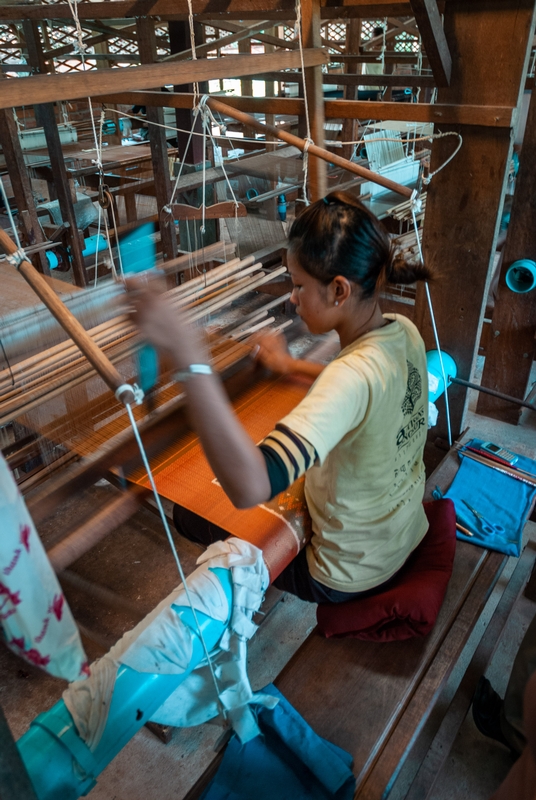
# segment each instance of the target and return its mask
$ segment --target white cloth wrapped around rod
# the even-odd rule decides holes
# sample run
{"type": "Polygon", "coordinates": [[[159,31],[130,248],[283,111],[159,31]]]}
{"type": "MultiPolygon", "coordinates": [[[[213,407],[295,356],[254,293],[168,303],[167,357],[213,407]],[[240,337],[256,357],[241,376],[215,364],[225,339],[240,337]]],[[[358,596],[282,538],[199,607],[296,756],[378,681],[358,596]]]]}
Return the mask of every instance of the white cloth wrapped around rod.
{"type": "MultiPolygon", "coordinates": [[[[246,670],[247,641],[257,629],[251,618],[261,604],[270,579],[260,549],[239,539],[231,538],[210,546],[197,561],[198,567],[186,580],[194,609],[222,622],[229,616],[228,602],[220,582],[210,568],[221,567],[231,570],[233,586],[233,604],[230,622],[211,658],[220,689],[219,698],[242,741],[246,741],[259,733],[248,703],[253,699],[274,706],[274,698],[255,696],[250,686],[246,670]]],[[[89,679],[72,683],[62,696],[81,736],[93,751],[99,743],[106,725],[118,668],[122,664],[142,673],[179,674],[186,670],[191,660],[194,632],[183,622],[172,606],[189,606],[182,583],[130,632],[126,633],[108,653],[92,665],[89,679]]],[[[178,727],[197,725],[219,715],[218,700],[207,663],[204,659],[152,717],[153,721],[178,727]]]]}

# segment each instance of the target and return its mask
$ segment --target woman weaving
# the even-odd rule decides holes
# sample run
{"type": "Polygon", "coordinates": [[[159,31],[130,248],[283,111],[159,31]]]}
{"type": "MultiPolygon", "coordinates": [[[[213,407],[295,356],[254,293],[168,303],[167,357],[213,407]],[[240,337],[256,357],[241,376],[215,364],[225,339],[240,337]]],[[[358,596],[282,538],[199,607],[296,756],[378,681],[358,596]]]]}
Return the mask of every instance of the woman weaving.
{"type": "MultiPolygon", "coordinates": [[[[301,372],[317,378],[306,396],[257,447],[236,417],[218,377],[210,372],[207,351],[195,329],[176,316],[161,296],[147,289],[133,294],[137,321],[146,338],[171,356],[184,381],[191,418],[212,469],[232,503],[241,509],[264,503],[279,494],[306,471],[305,494],[313,525],[313,539],[275,581],[275,585],[308,601],[338,603],[377,591],[393,578],[423,538],[429,526],[422,505],[424,486],[423,448],[426,439],[428,407],[427,374],[424,344],[415,326],[403,316],[381,314],[377,292],[386,281],[407,284],[432,277],[423,265],[411,266],[394,260],[390,238],[381,223],[351,195],[335,192],[308,207],[294,222],[289,234],[288,267],[294,287],[291,300],[310,331],[318,335],[335,329],[340,338],[341,352],[328,366],[291,358],[281,336],[262,337],[257,358],[261,363],[279,373],[301,372]]],[[[181,514],[177,508],[176,521],[182,533],[181,514]]],[[[191,538],[201,539],[199,530],[191,538]]]]}

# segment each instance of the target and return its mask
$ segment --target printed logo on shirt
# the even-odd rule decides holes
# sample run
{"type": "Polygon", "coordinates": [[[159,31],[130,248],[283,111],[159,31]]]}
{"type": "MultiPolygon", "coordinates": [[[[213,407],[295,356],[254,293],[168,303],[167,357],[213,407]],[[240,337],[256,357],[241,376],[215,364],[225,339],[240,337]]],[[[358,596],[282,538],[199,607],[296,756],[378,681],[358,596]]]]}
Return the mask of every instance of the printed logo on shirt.
{"type": "Polygon", "coordinates": [[[421,376],[418,370],[411,362],[407,360],[408,373],[408,377],[406,393],[401,408],[405,417],[413,413],[415,407],[422,394],[422,381],[421,376]]]}
{"type": "Polygon", "coordinates": [[[396,442],[399,450],[411,442],[420,430],[426,423],[424,408],[421,408],[409,421],[406,425],[399,430],[396,442]]]}

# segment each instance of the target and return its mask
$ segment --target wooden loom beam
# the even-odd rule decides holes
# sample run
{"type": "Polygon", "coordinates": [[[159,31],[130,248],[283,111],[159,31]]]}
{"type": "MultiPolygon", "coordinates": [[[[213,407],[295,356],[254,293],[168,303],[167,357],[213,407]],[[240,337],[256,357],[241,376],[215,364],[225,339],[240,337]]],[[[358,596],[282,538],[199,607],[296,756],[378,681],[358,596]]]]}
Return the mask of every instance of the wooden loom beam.
{"type": "MultiPolygon", "coordinates": [[[[217,59],[204,59],[178,63],[166,62],[110,71],[109,75],[96,70],[90,70],[74,74],[39,75],[31,77],[10,79],[4,83],[0,97],[0,109],[91,97],[96,97],[115,91],[129,90],[134,84],[141,89],[149,89],[169,83],[182,84],[232,76],[251,75],[262,72],[273,63],[273,54],[254,54],[249,56],[228,56],[217,59]]],[[[329,56],[323,49],[305,49],[303,53],[305,66],[311,67],[327,63],[329,56]]],[[[277,60],[281,69],[301,67],[300,53],[296,51],[281,51],[277,60]]]]}
{"type": "MultiPolygon", "coordinates": [[[[80,20],[93,20],[131,18],[146,16],[157,16],[161,18],[188,19],[188,0],[103,0],[101,2],[81,3],[78,12],[80,20]]],[[[193,11],[195,16],[205,14],[209,20],[221,14],[226,18],[239,20],[271,17],[285,19],[296,19],[294,0],[193,0],[193,11]]],[[[344,0],[332,7],[329,0],[323,0],[322,18],[364,17],[369,18],[392,16],[409,16],[413,14],[410,2],[403,0],[344,0]]],[[[52,8],[42,5],[13,4],[0,6],[0,19],[16,21],[27,19],[40,20],[45,19],[72,20],[72,12],[67,2],[54,3],[52,8]]]]}
{"type": "MultiPolygon", "coordinates": [[[[335,154],[314,144],[309,144],[308,153],[362,177],[379,184],[406,197],[411,197],[412,189],[401,185],[335,154]]],[[[294,135],[273,126],[264,125],[255,118],[237,110],[211,96],[207,101],[207,105],[213,110],[225,115],[229,116],[242,123],[248,125],[265,134],[269,134],[298,148],[303,152],[306,148],[306,141],[294,135]]]]}
{"type": "MultiPolygon", "coordinates": [[[[343,100],[325,100],[324,105],[325,119],[365,119],[405,121],[422,123],[426,122],[498,128],[511,128],[517,121],[517,107],[507,105],[467,103],[459,104],[453,102],[433,104],[343,100]]],[[[99,100],[105,103],[121,103],[147,105],[159,105],[180,108],[193,108],[193,93],[170,93],[150,91],[129,91],[103,93],[99,100]]],[[[250,113],[269,113],[289,115],[302,115],[304,111],[304,100],[299,98],[225,97],[226,106],[250,113]]]]}
{"type": "MultiPolygon", "coordinates": [[[[124,380],[117,370],[94,342],[79,322],[54,292],[45,279],[26,258],[18,265],[18,270],[40,299],[47,307],[59,323],[113,392],[124,384],[124,380]]],[[[17,252],[17,247],[6,232],[0,228],[0,246],[8,256],[17,252]]],[[[125,392],[122,398],[124,402],[135,402],[131,392],[125,392]]]]}

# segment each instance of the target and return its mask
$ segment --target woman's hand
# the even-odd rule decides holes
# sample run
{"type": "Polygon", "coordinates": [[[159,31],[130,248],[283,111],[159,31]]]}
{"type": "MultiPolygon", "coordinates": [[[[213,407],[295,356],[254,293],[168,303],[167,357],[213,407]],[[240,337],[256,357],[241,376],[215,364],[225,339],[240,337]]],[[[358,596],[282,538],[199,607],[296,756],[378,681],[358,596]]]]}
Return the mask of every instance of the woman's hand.
{"type": "Polygon", "coordinates": [[[134,323],[138,326],[143,337],[158,349],[170,355],[178,369],[184,369],[194,363],[209,363],[209,354],[196,328],[184,318],[184,313],[179,309],[175,309],[156,285],[156,281],[131,278],[125,282],[128,298],[133,308],[130,315],[134,323]]]}
{"type": "Polygon", "coordinates": [[[275,373],[282,375],[286,375],[294,371],[294,360],[289,353],[285,337],[282,333],[273,331],[259,335],[253,339],[255,359],[261,365],[275,373]]]}

